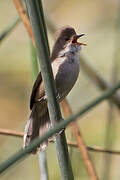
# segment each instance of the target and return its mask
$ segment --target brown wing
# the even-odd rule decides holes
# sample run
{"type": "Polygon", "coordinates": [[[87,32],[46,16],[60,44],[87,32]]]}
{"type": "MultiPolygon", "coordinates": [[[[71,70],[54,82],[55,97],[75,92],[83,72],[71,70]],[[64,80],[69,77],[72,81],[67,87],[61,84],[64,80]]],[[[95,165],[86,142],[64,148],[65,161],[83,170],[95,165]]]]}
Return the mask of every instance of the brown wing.
{"type": "Polygon", "coordinates": [[[30,109],[32,109],[33,105],[34,104],[37,91],[37,90],[39,87],[42,81],[42,76],[40,71],[35,82],[33,86],[33,87],[30,99],[30,109]]]}

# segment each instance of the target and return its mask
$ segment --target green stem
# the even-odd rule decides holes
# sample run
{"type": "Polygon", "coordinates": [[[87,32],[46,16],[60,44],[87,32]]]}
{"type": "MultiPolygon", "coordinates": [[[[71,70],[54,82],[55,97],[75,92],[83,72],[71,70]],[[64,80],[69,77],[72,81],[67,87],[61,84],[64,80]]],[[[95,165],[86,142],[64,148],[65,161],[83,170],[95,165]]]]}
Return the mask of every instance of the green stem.
{"type": "Polygon", "coordinates": [[[42,152],[38,152],[39,165],[40,169],[40,179],[43,180],[48,180],[49,179],[48,174],[47,160],[46,155],[46,151],[40,151],[42,152]]]}
{"type": "MultiPolygon", "coordinates": [[[[48,101],[48,108],[51,122],[53,126],[53,128],[57,121],[58,122],[62,120],[60,108],[56,98],[57,96],[51,67],[50,62],[48,42],[46,34],[46,30],[45,25],[43,12],[42,5],[40,0],[26,0],[26,3],[28,11],[29,16],[31,23],[34,36],[39,59],[42,76],[44,83],[46,94],[48,101]]],[[[58,157],[59,164],[61,172],[61,176],[63,180],[74,180],[73,175],[70,160],[69,158],[67,145],[66,140],[65,134],[64,132],[59,136],[58,136],[55,138],[56,146],[58,157]]]]}

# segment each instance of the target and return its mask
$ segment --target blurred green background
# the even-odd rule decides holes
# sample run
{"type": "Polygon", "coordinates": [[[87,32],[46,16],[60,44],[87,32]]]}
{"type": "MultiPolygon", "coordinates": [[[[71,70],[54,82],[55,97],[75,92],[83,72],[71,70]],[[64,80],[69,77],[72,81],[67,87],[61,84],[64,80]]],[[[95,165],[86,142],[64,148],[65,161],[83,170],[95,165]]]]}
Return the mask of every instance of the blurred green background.
{"type": "MultiPolygon", "coordinates": [[[[120,69],[120,60],[119,62],[120,50],[119,40],[120,38],[120,10],[120,2],[117,0],[107,0],[103,1],[99,0],[70,0],[60,0],[62,1],[54,0],[44,0],[43,3],[45,13],[52,21],[55,25],[57,29],[64,25],[70,25],[74,27],[77,33],[85,33],[86,35],[81,41],[87,43],[87,47],[83,47],[82,53],[90,64],[91,64],[102,77],[110,83],[114,83],[119,81],[120,69]]],[[[22,23],[20,23],[14,30],[0,45],[0,128],[3,128],[23,131],[25,123],[29,115],[29,101],[32,85],[32,73],[30,57],[30,41],[27,33],[22,23]]],[[[97,145],[102,147],[106,147],[110,149],[120,150],[120,143],[119,139],[120,137],[119,112],[117,108],[111,105],[106,101],[105,101],[79,119],[79,126],[86,144],[92,146],[97,145]]],[[[79,78],[74,88],[68,96],[68,100],[75,114],[78,110],[83,106],[102,93],[102,92],[84,73],[81,67],[79,78]]],[[[116,155],[107,155],[100,153],[91,152],[90,154],[100,179],[103,180],[120,180],[120,174],[119,167],[120,165],[120,156],[116,155]]],[[[37,155],[30,155],[25,160],[11,168],[0,178],[3,180],[19,180],[24,179],[28,180],[39,179],[39,173],[38,159],[37,155]]],[[[5,161],[8,157],[21,148],[22,144],[22,139],[13,137],[0,135],[0,162],[5,161]]],[[[18,15],[12,1],[8,0],[0,0],[0,34],[10,24],[13,22],[18,15]]],[[[71,154],[71,159],[75,177],[75,180],[88,180],[89,178],[83,162],[80,155],[79,150],[71,148],[70,152],[71,154]]],[[[47,150],[48,166],[50,180],[60,180],[59,171],[54,144],[50,144],[47,150]]],[[[48,27],[48,36],[51,50],[54,42],[53,36],[48,27]]],[[[68,139],[70,139],[71,132],[67,130],[68,139]]]]}

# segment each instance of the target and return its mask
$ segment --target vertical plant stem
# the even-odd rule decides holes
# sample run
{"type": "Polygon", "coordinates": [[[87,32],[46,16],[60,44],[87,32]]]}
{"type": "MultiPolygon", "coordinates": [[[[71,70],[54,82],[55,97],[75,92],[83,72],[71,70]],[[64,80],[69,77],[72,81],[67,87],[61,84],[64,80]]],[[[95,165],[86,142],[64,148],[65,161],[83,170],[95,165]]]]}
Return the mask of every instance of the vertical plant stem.
{"type": "Polygon", "coordinates": [[[38,156],[40,171],[40,180],[48,180],[49,179],[48,176],[48,171],[47,162],[46,155],[46,151],[40,151],[42,152],[38,152],[38,156]]]}
{"type": "MultiPolygon", "coordinates": [[[[54,81],[51,67],[50,62],[49,54],[49,50],[48,45],[46,39],[47,39],[46,35],[45,24],[43,20],[43,13],[41,1],[35,0],[26,0],[26,3],[31,23],[34,36],[37,50],[40,63],[40,67],[44,83],[46,93],[48,100],[48,107],[51,121],[53,126],[58,122],[61,120],[62,120],[60,108],[58,103],[56,99],[57,94],[56,94],[54,81]]],[[[63,180],[72,180],[74,179],[71,166],[69,157],[68,153],[68,149],[67,147],[65,134],[64,132],[59,136],[58,136],[55,138],[56,146],[61,173],[61,176],[63,180]]]]}
{"type": "MultiPolygon", "coordinates": [[[[47,162],[46,155],[46,151],[42,151],[44,152],[39,152],[38,155],[39,164],[40,172],[40,179],[43,180],[48,180],[48,171],[47,162]]],[[[31,57],[32,68],[32,72],[33,82],[36,80],[39,70],[38,66],[37,57],[35,49],[31,40],[30,41],[31,57]]]]}

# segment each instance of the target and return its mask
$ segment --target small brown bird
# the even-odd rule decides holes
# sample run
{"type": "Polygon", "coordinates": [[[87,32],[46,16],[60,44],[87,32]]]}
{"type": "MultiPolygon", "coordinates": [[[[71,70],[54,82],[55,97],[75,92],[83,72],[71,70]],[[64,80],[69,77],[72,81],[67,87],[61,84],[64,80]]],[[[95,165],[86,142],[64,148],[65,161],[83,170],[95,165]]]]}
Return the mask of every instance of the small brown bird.
{"type": "MultiPolygon", "coordinates": [[[[56,32],[56,41],[54,46],[53,49],[51,57],[51,64],[54,78],[58,95],[59,95],[59,101],[63,100],[67,95],[70,91],[74,85],[78,77],[79,71],[79,52],[81,49],[81,45],[85,45],[85,44],[77,42],[78,38],[79,38],[85,34],[77,35],[73,27],[68,26],[64,26],[56,32]]],[[[33,87],[30,102],[30,108],[32,111],[25,127],[24,140],[24,147],[25,147],[35,138],[39,136],[41,136],[47,132],[51,126],[50,121],[47,104],[47,99],[45,95],[44,84],[42,80],[42,78],[41,73],[39,73],[33,87]]],[[[39,150],[44,150],[48,143],[48,140],[46,140],[36,149],[39,150]]]]}

